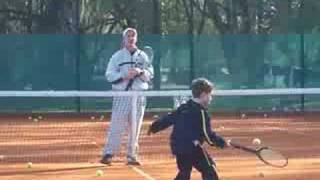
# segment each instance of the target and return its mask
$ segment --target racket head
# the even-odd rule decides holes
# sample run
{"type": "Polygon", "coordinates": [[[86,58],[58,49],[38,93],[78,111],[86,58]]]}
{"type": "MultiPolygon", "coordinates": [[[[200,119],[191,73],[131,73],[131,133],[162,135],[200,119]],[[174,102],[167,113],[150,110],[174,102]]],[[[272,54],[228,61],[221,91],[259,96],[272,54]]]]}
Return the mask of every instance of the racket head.
{"type": "Polygon", "coordinates": [[[263,147],[257,150],[257,154],[260,160],[264,162],[266,164],[275,167],[282,168],[287,166],[288,164],[288,158],[279,152],[277,151],[275,151],[268,147],[263,147]]]}
{"type": "Polygon", "coordinates": [[[149,59],[149,62],[152,63],[153,62],[154,54],[153,48],[150,46],[144,46],[142,49],[147,55],[149,59]]]}

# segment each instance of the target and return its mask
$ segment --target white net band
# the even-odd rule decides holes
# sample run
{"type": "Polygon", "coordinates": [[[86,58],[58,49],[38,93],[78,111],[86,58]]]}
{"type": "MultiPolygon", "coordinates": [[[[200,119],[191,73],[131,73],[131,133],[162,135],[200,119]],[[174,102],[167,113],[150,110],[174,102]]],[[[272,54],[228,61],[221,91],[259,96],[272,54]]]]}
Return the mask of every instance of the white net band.
{"type": "MultiPolygon", "coordinates": [[[[159,97],[182,96],[191,96],[191,90],[171,90],[169,91],[0,91],[0,97],[108,97],[131,96],[136,96],[155,97],[159,97]]],[[[302,94],[307,95],[313,95],[320,94],[320,88],[291,88],[287,89],[286,88],[282,89],[257,89],[235,90],[215,90],[214,93],[215,96],[248,96],[269,95],[298,95],[302,94]]]]}

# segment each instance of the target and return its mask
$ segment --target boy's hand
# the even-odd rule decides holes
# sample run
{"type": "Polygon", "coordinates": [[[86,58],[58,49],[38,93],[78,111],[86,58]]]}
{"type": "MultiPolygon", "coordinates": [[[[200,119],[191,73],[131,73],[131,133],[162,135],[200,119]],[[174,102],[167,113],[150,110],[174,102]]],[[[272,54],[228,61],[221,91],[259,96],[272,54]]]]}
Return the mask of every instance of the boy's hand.
{"type": "Polygon", "coordinates": [[[231,141],[233,140],[229,139],[228,139],[226,143],[227,147],[231,147],[231,141]]]}
{"type": "Polygon", "coordinates": [[[151,129],[151,126],[150,126],[147,133],[148,136],[152,135],[153,133],[151,129]]]}
{"type": "Polygon", "coordinates": [[[215,140],[215,144],[218,148],[223,149],[226,147],[228,147],[227,142],[225,139],[217,135],[217,137],[216,135],[214,142],[215,140]]]}

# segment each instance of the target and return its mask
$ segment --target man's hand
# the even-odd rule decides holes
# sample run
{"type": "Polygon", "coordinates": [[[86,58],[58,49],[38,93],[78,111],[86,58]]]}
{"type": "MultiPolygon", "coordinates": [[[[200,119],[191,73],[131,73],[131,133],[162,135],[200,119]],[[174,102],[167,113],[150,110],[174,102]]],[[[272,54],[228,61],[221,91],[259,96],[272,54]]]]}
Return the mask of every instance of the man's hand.
{"type": "Polygon", "coordinates": [[[135,76],[140,74],[144,71],[142,69],[138,68],[133,68],[130,70],[134,73],[132,74],[135,74],[135,76]]]}
{"type": "Polygon", "coordinates": [[[128,72],[127,76],[123,77],[123,80],[128,80],[132,79],[136,76],[143,72],[143,70],[139,68],[130,68],[128,71],[128,72]]]}
{"type": "Polygon", "coordinates": [[[135,68],[130,68],[128,71],[127,75],[124,77],[123,76],[123,80],[128,80],[133,79],[137,74],[137,70],[136,72],[135,68]]]}
{"type": "Polygon", "coordinates": [[[135,77],[138,73],[136,69],[137,68],[130,68],[128,71],[128,77],[132,78],[131,79],[135,77]]]}

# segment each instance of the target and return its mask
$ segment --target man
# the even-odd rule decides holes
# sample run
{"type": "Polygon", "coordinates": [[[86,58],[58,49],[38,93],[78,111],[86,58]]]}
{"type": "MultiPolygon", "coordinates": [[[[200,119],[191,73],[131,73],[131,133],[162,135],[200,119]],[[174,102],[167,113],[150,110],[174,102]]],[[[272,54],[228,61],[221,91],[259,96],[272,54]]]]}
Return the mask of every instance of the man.
{"type": "MultiPolygon", "coordinates": [[[[148,89],[148,84],[153,77],[153,68],[145,52],[137,48],[137,31],[132,28],[128,28],[123,32],[122,39],[122,48],[115,53],[110,60],[106,72],[107,80],[112,83],[112,89],[116,91],[139,91],[148,89]]],[[[146,105],[146,99],[143,97],[139,97],[133,101],[137,103],[133,104],[132,105],[133,97],[114,97],[111,118],[111,124],[108,132],[106,145],[104,146],[103,157],[100,162],[104,164],[111,164],[114,153],[119,149],[121,141],[121,136],[126,129],[128,130],[127,161],[129,165],[141,165],[137,158],[138,158],[138,139],[146,105]]]]}
{"type": "Polygon", "coordinates": [[[227,144],[224,139],[211,130],[210,119],[206,109],[210,103],[213,89],[213,85],[207,80],[203,78],[199,78],[192,82],[192,92],[193,98],[186,103],[181,105],[176,111],[164,116],[151,124],[148,134],[156,133],[167,128],[172,125],[173,127],[170,144],[172,152],[176,157],[177,166],[179,171],[175,179],[176,180],[189,180],[191,175],[192,167],[196,168],[201,173],[203,180],[218,180],[218,174],[216,170],[215,162],[211,159],[209,155],[202,146],[205,140],[210,146],[216,146],[223,149],[227,144]]]}

